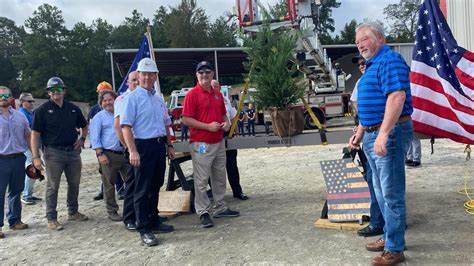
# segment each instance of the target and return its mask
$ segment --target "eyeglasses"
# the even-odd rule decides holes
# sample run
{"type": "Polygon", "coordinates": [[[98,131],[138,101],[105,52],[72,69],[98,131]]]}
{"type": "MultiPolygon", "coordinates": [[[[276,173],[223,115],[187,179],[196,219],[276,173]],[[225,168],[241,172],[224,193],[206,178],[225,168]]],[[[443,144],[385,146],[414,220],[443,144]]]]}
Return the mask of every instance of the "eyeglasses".
{"type": "Polygon", "coordinates": [[[11,96],[11,94],[0,94],[0,98],[2,98],[9,99],[11,96]]]}
{"type": "Polygon", "coordinates": [[[212,70],[208,70],[202,71],[204,70],[200,70],[196,72],[201,75],[205,74],[209,74],[208,75],[212,73],[212,70]]]}
{"type": "Polygon", "coordinates": [[[63,90],[63,88],[59,87],[55,88],[49,88],[49,90],[51,93],[58,92],[62,92],[63,90]]]}

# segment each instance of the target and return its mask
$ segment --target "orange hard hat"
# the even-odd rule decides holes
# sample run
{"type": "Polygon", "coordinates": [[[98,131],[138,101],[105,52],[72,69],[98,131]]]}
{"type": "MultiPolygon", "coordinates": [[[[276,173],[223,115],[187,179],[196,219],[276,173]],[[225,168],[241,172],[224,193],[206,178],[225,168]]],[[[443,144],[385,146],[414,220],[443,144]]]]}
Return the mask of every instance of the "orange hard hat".
{"type": "Polygon", "coordinates": [[[109,83],[105,81],[104,81],[100,83],[99,83],[96,90],[97,92],[104,91],[112,91],[113,89],[110,83],[109,83]]]}

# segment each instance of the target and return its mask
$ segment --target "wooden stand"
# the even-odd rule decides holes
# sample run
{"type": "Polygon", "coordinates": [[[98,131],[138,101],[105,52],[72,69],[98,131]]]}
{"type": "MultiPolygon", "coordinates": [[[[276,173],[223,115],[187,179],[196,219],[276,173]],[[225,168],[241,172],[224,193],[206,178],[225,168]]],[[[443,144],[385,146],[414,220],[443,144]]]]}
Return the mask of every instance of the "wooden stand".
{"type": "Polygon", "coordinates": [[[319,219],[315,221],[314,226],[317,228],[333,229],[340,230],[346,230],[353,231],[361,229],[367,226],[369,222],[365,222],[362,224],[357,223],[359,222],[349,222],[333,223],[326,219],[319,219]]]}

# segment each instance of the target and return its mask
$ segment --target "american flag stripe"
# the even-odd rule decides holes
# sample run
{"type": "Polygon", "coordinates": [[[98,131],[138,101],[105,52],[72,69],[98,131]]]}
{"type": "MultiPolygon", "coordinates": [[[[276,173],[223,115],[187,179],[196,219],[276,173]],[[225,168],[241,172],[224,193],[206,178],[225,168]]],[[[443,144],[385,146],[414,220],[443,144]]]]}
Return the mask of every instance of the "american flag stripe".
{"type": "Polygon", "coordinates": [[[347,183],[347,188],[363,188],[367,187],[367,183],[364,181],[362,182],[351,182],[347,183]]]}
{"type": "Polygon", "coordinates": [[[411,66],[410,80],[414,111],[412,115],[415,131],[429,136],[450,138],[455,141],[468,144],[474,144],[474,54],[457,45],[449,27],[435,0],[424,0],[418,12],[418,27],[411,66]]]}
{"type": "MultiPolygon", "coordinates": [[[[420,85],[426,84],[425,87],[430,89],[440,94],[440,96],[445,96],[449,102],[450,106],[451,104],[456,107],[455,110],[460,110],[463,112],[473,112],[473,107],[474,101],[464,96],[454,89],[451,83],[443,79],[436,73],[436,69],[429,66],[421,62],[412,61],[410,78],[412,91],[412,94],[418,90],[413,89],[413,85],[421,84],[420,85]]],[[[426,95],[429,97],[423,97],[431,100],[431,95],[426,95]]]]}
{"type": "Polygon", "coordinates": [[[370,208],[370,202],[365,202],[367,203],[358,203],[340,204],[333,204],[329,206],[329,209],[335,210],[344,209],[365,209],[370,208]]]}
{"type": "MultiPolygon", "coordinates": [[[[328,204],[344,204],[348,203],[348,200],[346,199],[328,199],[328,204]]],[[[360,198],[350,199],[350,203],[365,203],[370,202],[370,197],[366,197],[368,198],[360,198]]]]}
{"type": "Polygon", "coordinates": [[[331,206],[328,205],[328,207],[331,212],[331,214],[360,214],[367,213],[369,210],[370,212],[370,207],[364,208],[357,208],[339,209],[331,209],[331,206]]]}
{"type": "Polygon", "coordinates": [[[347,193],[335,194],[328,194],[327,197],[328,201],[334,199],[354,199],[358,198],[369,197],[370,199],[370,192],[366,192],[368,191],[364,192],[347,193]]]}
{"type": "Polygon", "coordinates": [[[361,218],[360,214],[356,214],[358,213],[354,214],[328,214],[328,219],[331,221],[340,221],[338,222],[347,221],[356,221],[361,219],[361,218]]]}

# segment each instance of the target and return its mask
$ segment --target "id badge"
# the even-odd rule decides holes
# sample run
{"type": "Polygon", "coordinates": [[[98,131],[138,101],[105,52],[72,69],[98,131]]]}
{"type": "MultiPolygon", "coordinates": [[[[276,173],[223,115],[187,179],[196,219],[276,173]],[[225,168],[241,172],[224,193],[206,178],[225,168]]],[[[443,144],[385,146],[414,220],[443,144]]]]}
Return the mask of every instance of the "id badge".
{"type": "Polygon", "coordinates": [[[199,154],[205,154],[206,152],[206,143],[199,143],[199,154]]]}

